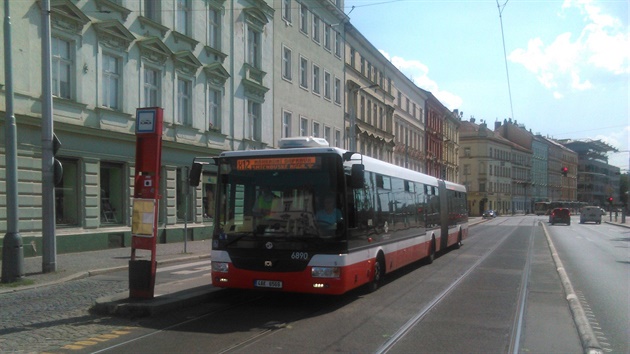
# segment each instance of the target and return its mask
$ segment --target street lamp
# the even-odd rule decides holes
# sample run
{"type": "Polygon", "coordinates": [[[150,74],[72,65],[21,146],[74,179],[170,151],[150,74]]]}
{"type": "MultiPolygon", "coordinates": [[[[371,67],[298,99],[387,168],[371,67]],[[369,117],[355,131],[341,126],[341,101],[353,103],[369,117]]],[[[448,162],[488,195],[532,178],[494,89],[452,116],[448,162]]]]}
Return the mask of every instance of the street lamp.
{"type": "Polygon", "coordinates": [[[361,87],[357,87],[349,90],[349,94],[352,101],[350,105],[350,118],[349,137],[350,141],[349,148],[350,151],[356,151],[356,115],[355,104],[356,106],[355,94],[364,89],[366,89],[378,87],[378,84],[372,84],[372,85],[361,87]]]}

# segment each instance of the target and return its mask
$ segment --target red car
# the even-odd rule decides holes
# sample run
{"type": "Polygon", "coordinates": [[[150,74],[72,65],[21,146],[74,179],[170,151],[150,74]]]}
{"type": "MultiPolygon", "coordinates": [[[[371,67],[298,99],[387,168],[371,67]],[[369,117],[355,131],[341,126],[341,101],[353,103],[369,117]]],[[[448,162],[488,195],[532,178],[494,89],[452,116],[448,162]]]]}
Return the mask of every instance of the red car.
{"type": "Polygon", "coordinates": [[[568,225],[572,224],[571,223],[571,219],[570,210],[567,208],[556,208],[551,211],[551,213],[549,217],[549,222],[553,225],[556,223],[565,223],[568,225]]]}

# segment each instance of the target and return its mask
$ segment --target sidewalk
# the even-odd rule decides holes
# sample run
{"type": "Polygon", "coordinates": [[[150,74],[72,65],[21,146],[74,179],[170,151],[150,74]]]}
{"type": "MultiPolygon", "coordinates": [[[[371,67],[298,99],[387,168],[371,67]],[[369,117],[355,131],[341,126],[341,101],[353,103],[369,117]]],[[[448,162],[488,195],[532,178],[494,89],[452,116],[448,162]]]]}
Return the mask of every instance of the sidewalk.
{"type": "MultiPolygon", "coordinates": [[[[25,276],[21,283],[5,284],[0,284],[0,294],[34,288],[78,279],[114,271],[127,269],[131,254],[131,248],[125,247],[94,251],[60,254],[56,258],[56,272],[42,273],[42,257],[31,257],[25,258],[23,264],[25,276]]],[[[158,267],[164,264],[210,257],[211,241],[207,240],[162,244],[157,245],[156,259],[158,267]]],[[[139,250],[136,258],[146,260],[149,256],[148,251],[139,250]]]]}

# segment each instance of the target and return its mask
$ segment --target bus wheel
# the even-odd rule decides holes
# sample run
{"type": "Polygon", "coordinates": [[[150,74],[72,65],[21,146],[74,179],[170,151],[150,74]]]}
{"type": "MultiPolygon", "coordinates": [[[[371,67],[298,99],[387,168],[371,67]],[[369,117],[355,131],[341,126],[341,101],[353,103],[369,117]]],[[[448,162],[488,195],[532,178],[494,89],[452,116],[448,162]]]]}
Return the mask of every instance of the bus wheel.
{"type": "Polygon", "coordinates": [[[454,249],[460,249],[460,248],[462,245],[462,237],[461,230],[458,235],[457,241],[453,246],[454,249]]]}
{"type": "Polygon", "coordinates": [[[373,276],[372,280],[368,285],[368,292],[372,292],[376,291],[379,287],[384,277],[384,271],[385,263],[382,254],[379,254],[376,259],[373,268],[373,276]]]}
{"type": "Polygon", "coordinates": [[[430,243],[430,247],[429,254],[426,259],[426,263],[428,264],[432,264],[435,258],[435,239],[433,236],[432,239],[430,243]]]}

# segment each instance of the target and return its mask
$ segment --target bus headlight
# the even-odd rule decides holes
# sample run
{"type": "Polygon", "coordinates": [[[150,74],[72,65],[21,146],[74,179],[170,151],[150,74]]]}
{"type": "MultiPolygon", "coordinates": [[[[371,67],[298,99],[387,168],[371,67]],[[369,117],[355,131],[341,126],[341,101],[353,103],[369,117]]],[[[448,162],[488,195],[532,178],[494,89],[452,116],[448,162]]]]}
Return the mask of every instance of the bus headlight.
{"type": "Polygon", "coordinates": [[[312,267],[312,272],[311,270],[312,277],[317,278],[339,278],[340,276],[340,268],[338,267],[312,267]]]}
{"type": "Polygon", "coordinates": [[[229,263],[225,262],[211,262],[212,272],[216,272],[227,273],[229,269],[229,263]]]}

